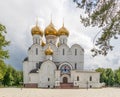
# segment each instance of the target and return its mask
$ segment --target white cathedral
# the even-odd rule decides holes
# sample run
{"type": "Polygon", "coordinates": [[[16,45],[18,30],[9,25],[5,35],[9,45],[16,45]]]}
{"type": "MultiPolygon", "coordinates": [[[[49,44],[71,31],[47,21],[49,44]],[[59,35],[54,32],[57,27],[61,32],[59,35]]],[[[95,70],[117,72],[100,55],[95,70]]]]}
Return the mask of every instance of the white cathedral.
{"type": "MultiPolygon", "coordinates": [[[[31,32],[33,39],[33,43],[30,48],[29,46],[28,53],[28,57],[25,58],[23,62],[23,71],[24,87],[31,88],[97,88],[101,87],[101,83],[99,82],[100,78],[100,73],[93,71],[85,71],[84,68],[84,50],[79,44],[75,44],[70,47],[69,47],[67,43],[69,35],[69,31],[64,27],[64,23],[63,26],[58,30],[56,30],[52,22],[45,28],[44,32],[41,30],[37,23],[36,24],[32,29],[31,32]],[[45,43],[43,40],[43,35],[45,38],[45,43]]],[[[78,38],[80,37],[75,37],[78,38]]]]}

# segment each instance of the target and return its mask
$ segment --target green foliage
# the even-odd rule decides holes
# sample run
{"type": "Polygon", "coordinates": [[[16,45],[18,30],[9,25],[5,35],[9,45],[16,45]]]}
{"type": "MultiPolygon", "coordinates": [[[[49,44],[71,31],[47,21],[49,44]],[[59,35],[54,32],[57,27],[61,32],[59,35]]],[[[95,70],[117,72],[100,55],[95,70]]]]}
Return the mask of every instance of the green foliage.
{"type": "Polygon", "coordinates": [[[120,68],[116,70],[113,71],[111,68],[105,68],[107,69],[101,68],[96,69],[97,72],[100,72],[100,81],[101,83],[104,82],[107,86],[111,86],[118,85],[116,86],[120,85],[120,68]]]}
{"type": "Polygon", "coordinates": [[[4,64],[4,59],[9,58],[9,55],[7,50],[4,50],[5,47],[9,45],[10,42],[5,39],[6,30],[5,26],[4,26],[0,24],[0,83],[1,81],[4,86],[6,85],[9,86],[13,86],[13,85],[17,86],[21,84],[18,82],[22,82],[23,78],[23,75],[21,71],[17,71],[12,67],[10,65],[6,66],[5,62],[4,64]]]}
{"type": "Polygon", "coordinates": [[[101,83],[106,81],[107,78],[105,73],[105,69],[103,68],[100,68],[96,69],[96,71],[101,73],[100,76],[100,81],[101,83]]]}
{"type": "Polygon", "coordinates": [[[4,50],[4,47],[8,46],[10,42],[5,39],[4,33],[6,33],[6,29],[5,26],[4,26],[0,24],[0,60],[4,60],[4,59],[9,57],[8,52],[7,50],[4,50]]]}
{"type": "Polygon", "coordinates": [[[8,66],[7,69],[7,71],[4,77],[3,84],[6,85],[11,86],[13,83],[13,73],[12,75],[13,68],[10,66],[8,66]]]}
{"type": "Polygon", "coordinates": [[[4,59],[9,57],[8,52],[7,50],[4,50],[4,46],[5,48],[9,43],[9,41],[6,41],[4,34],[5,32],[6,34],[6,30],[5,26],[4,26],[0,24],[0,81],[2,81],[4,76],[6,72],[6,66],[4,62],[4,59]]]}
{"type": "Polygon", "coordinates": [[[120,85],[120,68],[116,70],[115,71],[114,77],[115,75],[114,79],[115,77],[115,84],[116,84],[120,85]]]}
{"type": "Polygon", "coordinates": [[[5,63],[1,60],[0,61],[0,81],[3,80],[4,76],[6,72],[6,67],[5,63]]]}
{"type": "MultiPolygon", "coordinates": [[[[94,54],[92,55],[95,56],[99,54],[103,55],[107,55],[108,52],[112,50],[113,50],[113,46],[110,43],[110,42],[112,39],[112,38],[116,39],[118,38],[117,35],[120,35],[120,11],[119,7],[120,5],[120,1],[118,0],[73,0],[77,5],[77,7],[82,8],[84,9],[86,14],[87,14],[87,17],[85,17],[81,15],[80,17],[81,21],[84,25],[84,26],[88,27],[86,26],[97,26],[102,29],[97,33],[101,33],[101,36],[96,40],[95,47],[91,50],[94,54]]],[[[96,35],[95,38],[97,37],[96,35]]]]}
{"type": "Polygon", "coordinates": [[[113,86],[114,82],[114,74],[112,70],[113,69],[107,68],[105,72],[106,74],[106,78],[107,76],[106,81],[106,85],[109,86],[113,86]]]}
{"type": "Polygon", "coordinates": [[[4,86],[17,86],[21,84],[19,83],[23,81],[23,76],[22,71],[17,71],[12,67],[9,65],[7,67],[6,73],[2,82],[4,86]]]}

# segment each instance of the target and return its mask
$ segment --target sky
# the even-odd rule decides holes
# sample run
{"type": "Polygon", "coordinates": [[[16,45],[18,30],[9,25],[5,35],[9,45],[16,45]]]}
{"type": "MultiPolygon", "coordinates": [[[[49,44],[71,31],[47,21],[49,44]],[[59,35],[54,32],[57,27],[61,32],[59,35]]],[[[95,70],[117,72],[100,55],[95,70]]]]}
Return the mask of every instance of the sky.
{"type": "Polygon", "coordinates": [[[80,45],[84,48],[85,51],[84,68],[89,70],[98,68],[99,67],[116,69],[116,68],[120,67],[120,36],[118,40],[112,40],[111,45],[115,46],[113,51],[109,52],[110,53],[106,56],[101,56],[101,55],[94,57],[92,57],[92,53],[90,51],[93,47],[93,39],[100,29],[96,27],[84,27],[80,22],[80,14],[84,14],[84,11],[78,8],[76,8],[76,4],[72,2],[74,1],[72,0],[0,0],[0,23],[4,24],[6,26],[8,34],[7,32],[6,36],[7,40],[11,41],[10,46],[6,47],[9,51],[10,57],[9,59],[5,60],[7,64],[11,65],[15,68],[19,70],[22,70],[22,62],[27,55],[27,51],[28,49],[32,44],[32,40],[31,29],[35,24],[37,19],[38,19],[38,23],[40,27],[44,30],[46,26],[48,26],[50,22],[51,18],[51,14],[52,16],[52,21],[54,25],[57,30],[62,26],[63,20],[64,18],[64,24],[70,34],[68,38],[68,45],[71,46],[71,45],[76,43],[80,45]]]}

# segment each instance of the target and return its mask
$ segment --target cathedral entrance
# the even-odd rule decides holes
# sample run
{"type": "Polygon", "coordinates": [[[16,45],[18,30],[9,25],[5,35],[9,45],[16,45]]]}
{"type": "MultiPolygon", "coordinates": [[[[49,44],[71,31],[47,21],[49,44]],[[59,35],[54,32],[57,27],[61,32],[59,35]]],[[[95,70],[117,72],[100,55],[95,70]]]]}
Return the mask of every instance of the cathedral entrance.
{"type": "Polygon", "coordinates": [[[68,83],[68,78],[67,77],[63,77],[63,83],[68,83]]]}
{"type": "Polygon", "coordinates": [[[73,84],[70,80],[70,76],[66,74],[65,74],[61,76],[61,79],[60,88],[67,89],[73,88],[73,84]]]}

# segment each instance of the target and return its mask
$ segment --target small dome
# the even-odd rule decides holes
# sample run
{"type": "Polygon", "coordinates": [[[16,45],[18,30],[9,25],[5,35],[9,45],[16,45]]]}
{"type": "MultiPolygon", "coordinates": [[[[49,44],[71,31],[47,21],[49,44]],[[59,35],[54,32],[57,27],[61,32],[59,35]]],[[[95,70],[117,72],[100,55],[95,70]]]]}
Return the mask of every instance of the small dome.
{"type": "Polygon", "coordinates": [[[69,34],[68,30],[64,27],[64,23],[63,25],[58,31],[58,35],[61,36],[61,35],[65,35],[69,36],[69,34]]]}
{"type": "Polygon", "coordinates": [[[45,50],[45,54],[48,55],[53,55],[53,51],[50,47],[50,46],[45,50]]]}
{"type": "Polygon", "coordinates": [[[31,33],[33,35],[39,35],[43,36],[43,31],[41,31],[41,30],[37,24],[32,28],[31,33]]]}
{"type": "Polygon", "coordinates": [[[46,44],[43,40],[41,44],[42,47],[46,45],[46,44]]]}
{"type": "Polygon", "coordinates": [[[45,29],[44,34],[45,32],[45,36],[49,35],[53,35],[57,36],[57,30],[55,29],[53,23],[52,25],[52,21],[45,29]]]}

